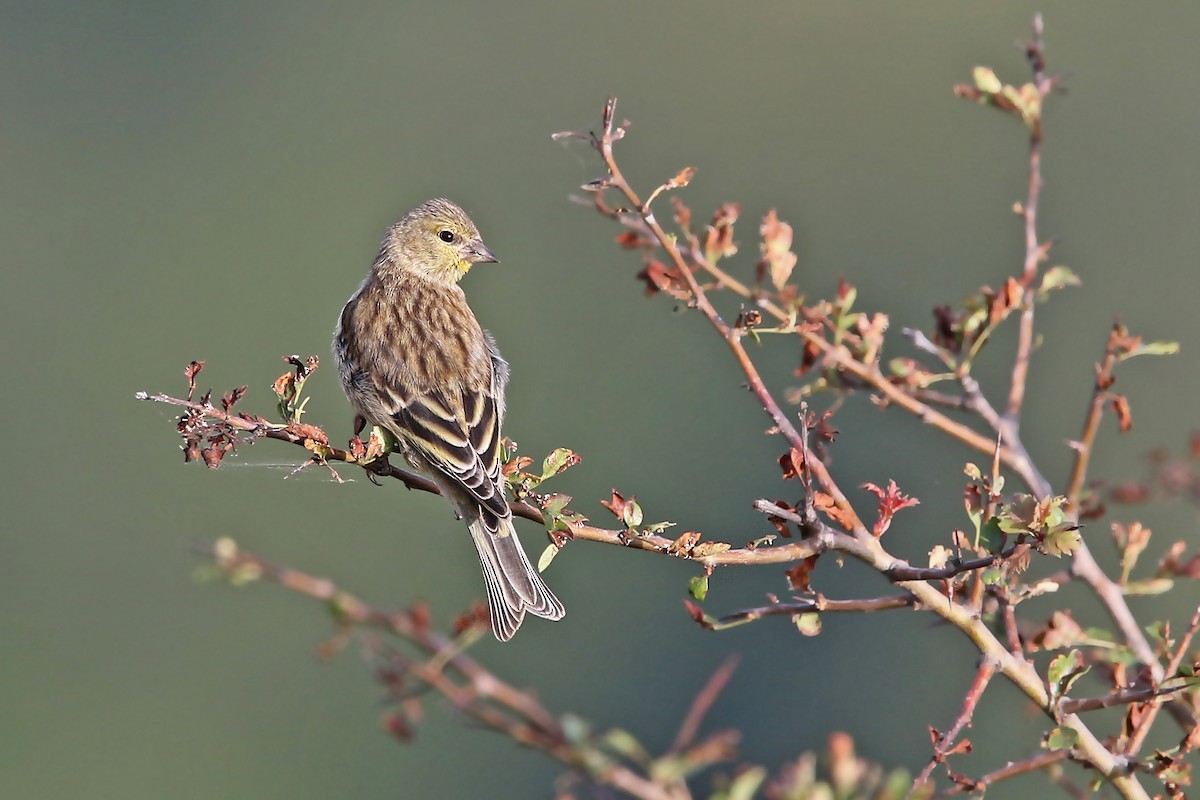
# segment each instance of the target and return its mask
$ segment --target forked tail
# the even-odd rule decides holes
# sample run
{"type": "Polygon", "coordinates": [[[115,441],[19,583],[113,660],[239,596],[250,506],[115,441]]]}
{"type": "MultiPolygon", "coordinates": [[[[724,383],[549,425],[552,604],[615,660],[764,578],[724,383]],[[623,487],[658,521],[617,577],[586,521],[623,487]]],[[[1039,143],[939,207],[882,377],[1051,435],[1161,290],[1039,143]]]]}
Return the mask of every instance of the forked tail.
{"type": "Polygon", "coordinates": [[[478,518],[469,525],[478,552],[486,585],[493,633],[501,642],[510,640],[523,621],[526,612],[551,620],[558,620],[564,616],[565,611],[561,603],[544,582],[527,557],[516,535],[511,519],[500,519],[497,533],[490,533],[478,518]]]}

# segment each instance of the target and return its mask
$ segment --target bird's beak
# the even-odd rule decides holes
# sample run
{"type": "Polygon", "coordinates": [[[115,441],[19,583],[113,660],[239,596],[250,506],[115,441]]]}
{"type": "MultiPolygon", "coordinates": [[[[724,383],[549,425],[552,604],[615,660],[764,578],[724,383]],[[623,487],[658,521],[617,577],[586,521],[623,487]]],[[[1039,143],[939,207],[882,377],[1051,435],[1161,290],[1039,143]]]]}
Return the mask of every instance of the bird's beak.
{"type": "Polygon", "coordinates": [[[470,246],[470,252],[472,256],[472,261],[476,262],[497,263],[499,260],[489,248],[480,240],[476,240],[470,246]]]}

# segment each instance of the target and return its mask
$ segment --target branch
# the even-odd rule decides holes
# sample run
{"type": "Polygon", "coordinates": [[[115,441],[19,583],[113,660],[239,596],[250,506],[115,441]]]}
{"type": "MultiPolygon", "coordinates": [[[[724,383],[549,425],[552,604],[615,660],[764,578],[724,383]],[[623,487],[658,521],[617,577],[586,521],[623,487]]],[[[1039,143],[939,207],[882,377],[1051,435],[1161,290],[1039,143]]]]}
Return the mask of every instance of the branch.
{"type": "Polygon", "coordinates": [[[691,745],[695,738],[704,717],[730,680],[740,660],[739,656],[733,655],[727,657],[712,675],[701,691],[694,700],[668,752],[670,754],[679,754],[691,745]]]}
{"type": "Polygon", "coordinates": [[[983,792],[988,786],[1003,780],[1043,769],[1066,760],[1068,756],[1068,750],[1042,752],[1022,761],[1012,762],[1002,768],[986,774],[975,780],[967,782],[960,782],[934,796],[939,799],[969,792],[983,792]]]}
{"type": "Polygon", "coordinates": [[[965,696],[962,709],[948,731],[940,734],[931,727],[930,731],[935,740],[933,756],[923,770],[914,780],[905,798],[912,797],[922,784],[927,782],[932,772],[938,764],[943,763],[948,755],[958,752],[970,752],[971,746],[967,739],[956,745],[955,741],[964,728],[970,726],[975,709],[988,684],[998,668],[998,663],[985,655],[981,660],[974,681],[965,696]]]}
{"type": "MultiPolygon", "coordinates": [[[[332,462],[357,466],[370,476],[389,477],[401,481],[408,489],[440,494],[437,485],[429,478],[391,465],[384,457],[365,463],[348,450],[329,445],[324,431],[312,425],[281,425],[270,423],[261,417],[225,411],[210,404],[176,398],[169,395],[138,392],[136,399],[178,406],[247,434],[250,441],[262,438],[273,439],[305,448],[310,454],[308,463],[325,464],[332,462]],[[318,453],[311,449],[314,432],[322,438],[318,453]]],[[[631,534],[628,530],[606,529],[584,524],[570,524],[572,538],[695,560],[707,568],[728,565],[779,564],[805,559],[829,549],[834,538],[844,535],[826,527],[822,535],[781,545],[734,548],[695,558],[687,551],[680,552],[671,538],[643,533],[631,534]]],[[[514,515],[545,525],[545,516],[541,510],[525,502],[509,501],[509,507],[514,515]]]]}
{"type": "Polygon", "coordinates": [[[688,800],[692,795],[681,782],[668,787],[640,774],[585,741],[569,740],[556,716],[539,703],[533,694],[510,685],[462,652],[462,641],[450,639],[430,628],[424,613],[413,611],[380,611],[338,588],[333,582],[266,561],[258,556],[238,549],[227,539],[205,548],[223,572],[235,579],[260,578],[326,603],[342,626],[366,626],[399,636],[427,655],[427,659],[394,659],[394,665],[446,698],[453,706],[483,726],[548,755],[563,764],[588,776],[591,780],[645,800],[688,800]]]}
{"type": "MultiPolygon", "coordinates": [[[[1005,416],[1015,432],[1019,427],[1019,418],[1028,379],[1028,369],[1034,342],[1034,312],[1038,266],[1045,257],[1047,249],[1039,243],[1037,228],[1037,214],[1042,183],[1040,167],[1040,150],[1042,142],[1042,126],[1040,112],[1031,126],[1029,150],[1029,173],[1026,199],[1022,209],[1025,225],[1025,250],[1023,275],[1021,281],[1023,288],[1023,309],[1020,320],[1017,351],[1011,377],[1010,392],[1005,416]]],[[[1042,107],[1045,99],[1056,83],[1056,79],[1047,76],[1044,71],[1043,24],[1041,13],[1034,16],[1033,34],[1026,51],[1033,72],[1034,86],[1038,94],[1038,109],[1042,107]]]]}
{"type": "MultiPolygon", "coordinates": [[[[899,581],[915,598],[963,631],[976,645],[984,656],[996,660],[999,670],[1029,696],[1051,719],[1075,732],[1080,756],[1110,780],[1125,798],[1149,798],[1132,773],[1127,759],[1112,754],[1076,714],[1063,714],[1054,707],[1044,682],[1029,663],[1013,654],[1001,644],[973,610],[943,596],[925,581],[899,581]]],[[[807,444],[768,393],[740,342],[740,333],[723,322],[681,255],[674,238],[667,235],[624,178],[613,156],[613,143],[624,136],[625,128],[613,129],[615,99],[610,97],[605,106],[602,136],[571,134],[589,140],[602,156],[609,175],[597,183],[597,190],[616,189],[632,204],[686,282],[692,300],[726,342],[748,378],[750,386],[773,421],[794,447],[804,452],[807,444]]],[[[867,530],[818,458],[805,458],[805,465],[822,489],[834,498],[841,516],[849,522],[854,535],[837,539],[838,550],[847,552],[883,573],[901,562],[889,554],[867,530]]],[[[842,347],[833,347],[820,336],[797,331],[837,362],[837,366],[862,377],[885,396],[911,408],[920,404],[884,379],[876,366],[859,363],[842,347]]],[[[1010,447],[998,448],[994,442],[973,431],[969,433],[985,452],[993,453],[1024,477],[1031,486],[1047,486],[1023,451],[1014,451],[1010,447]]],[[[945,430],[964,428],[924,405],[924,419],[937,418],[945,430]]]]}
{"type": "Polygon", "coordinates": [[[701,624],[712,630],[720,630],[773,616],[794,616],[798,614],[816,612],[869,612],[902,608],[912,608],[916,603],[916,599],[910,594],[905,594],[867,599],[835,600],[826,598],[819,594],[814,598],[797,600],[736,611],[711,621],[704,620],[701,624]]]}
{"type": "MultiPolygon", "coordinates": [[[[1126,755],[1135,756],[1141,748],[1159,710],[1163,703],[1163,696],[1172,692],[1160,690],[1138,723],[1125,750],[1126,755]]],[[[1164,672],[1164,677],[1169,678],[1177,674],[1188,652],[1192,640],[1200,626],[1200,607],[1197,607],[1184,634],[1180,639],[1164,672]]],[[[1161,678],[1155,678],[1155,688],[1160,689],[1161,678]]]]}

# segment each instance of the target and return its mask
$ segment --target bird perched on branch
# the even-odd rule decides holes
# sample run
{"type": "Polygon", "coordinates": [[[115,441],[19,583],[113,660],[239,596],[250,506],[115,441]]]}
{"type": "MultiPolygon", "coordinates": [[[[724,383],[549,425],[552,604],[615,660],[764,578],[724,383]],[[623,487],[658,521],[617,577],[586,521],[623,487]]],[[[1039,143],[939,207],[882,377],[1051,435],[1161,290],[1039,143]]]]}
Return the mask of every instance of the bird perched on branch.
{"type": "Polygon", "coordinates": [[[341,311],[332,345],[344,391],[358,415],[393,434],[403,455],[416,470],[430,476],[471,531],[485,578],[493,633],[501,642],[511,639],[527,612],[555,621],[564,615],[564,608],[531,565],[516,536],[501,474],[500,447],[508,368],[489,333],[481,328],[457,283],[475,263],[497,261],[466,212],[446,199],[433,199],[413,209],[389,229],[369,274],[341,311]]]}

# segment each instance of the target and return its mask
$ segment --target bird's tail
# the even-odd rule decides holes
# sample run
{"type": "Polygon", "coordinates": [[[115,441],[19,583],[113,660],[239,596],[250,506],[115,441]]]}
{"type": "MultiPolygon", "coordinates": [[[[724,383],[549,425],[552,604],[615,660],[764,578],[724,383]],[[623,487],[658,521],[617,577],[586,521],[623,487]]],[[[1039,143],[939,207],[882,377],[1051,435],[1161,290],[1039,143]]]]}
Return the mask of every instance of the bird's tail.
{"type": "Polygon", "coordinates": [[[522,622],[526,612],[551,620],[558,620],[564,616],[565,609],[529,561],[517,537],[511,519],[500,519],[497,532],[489,532],[481,519],[477,518],[469,525],[478,553],[486,583],[493,634],[502,642],[511,639],[522,622]]]}

